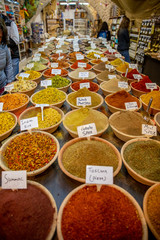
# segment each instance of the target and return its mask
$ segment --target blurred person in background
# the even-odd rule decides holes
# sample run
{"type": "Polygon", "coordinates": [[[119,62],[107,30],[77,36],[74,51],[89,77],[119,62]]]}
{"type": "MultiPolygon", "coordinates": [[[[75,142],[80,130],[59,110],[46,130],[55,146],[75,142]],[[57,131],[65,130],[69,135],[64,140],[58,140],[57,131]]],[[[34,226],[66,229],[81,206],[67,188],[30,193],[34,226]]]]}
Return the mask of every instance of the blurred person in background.
{"type": "Polygon", "coordinates": [[[10,51],[7,46],[7,29],[3,20],[1,18],[0,20],[0,95],[4,90],[4,86],[13,81],[14,80],[12,64],[10,51]]]}
{"type": "Polygon", "coordinates": [[[110,41],[110,31],[108,29],[108,24],[105,22],[103,22],[101,27],[98,33],[97,38],[101,37],[107,39],[107,41],[110,41]]]}
{"type": "Polygon", "coordinates": [[[118,39],[118,45],[117,49],[121,55],[125,57],[125,61],[130,63],[129,50],[130,43],[129,30],[128,31],[129,27],[130,21],[126,16],[124,16],[120,25],[117,33],[118,39]]]}

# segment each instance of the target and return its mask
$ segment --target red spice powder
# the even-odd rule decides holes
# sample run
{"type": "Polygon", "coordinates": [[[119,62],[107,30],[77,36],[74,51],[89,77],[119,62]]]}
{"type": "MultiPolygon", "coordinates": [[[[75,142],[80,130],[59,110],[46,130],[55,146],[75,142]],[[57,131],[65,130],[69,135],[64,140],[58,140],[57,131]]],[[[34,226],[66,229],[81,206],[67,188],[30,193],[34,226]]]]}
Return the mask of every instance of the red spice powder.
{"type": "MultiPolygon", "coordinates": [[[[77,61],[71,65],[71,68],[76,69],[78,68],[78,61],[77,61]]],[[[87,70],[90,70],[92,67],[90,64],[86,63],[86,67],[83,69],[87,70]]],[[[85,63],[83,60],[82,63],[85,63]]]]}
{"type": "MultiPolygon", "coordinates": [[[[135,79],[136,80],[133,76],[134,74],[138,74],[142,76],[142,77],[144,76],[140,74],[137,70],[138,69],[132,69],[132,70],[128,72],[126,77],[130,79],[135,79]]],[[[124,76],[125,76],[125,73],[121,74],[124,76]]]]}
{"type": "MultiPolygon", "coordinates": [[[[56,75],[51,73],[52,72],[52,68],[48,69],[44,72],[44,75],[51,77],[56,75]]],[[[60,77],[61,76],[67,76],[68,72],[68,71],[62,68],[61,71],[60,77]]]]}
{"type": "MultiPolygon", "coordinates": [[[[138,90],[145,92],[150,92],[151,90],[146,88],[146,84],[144,83],[152,83],[152,82],[149,78],[148,76],[143,76],[143,79],[138,82],[136,82],[132,83],[132,87],[133,87],[138,90]]],[[[159,91],[159,87],[156,88],[158,89],[154,89],[155,91],[159,91]]]]}
{"type": "Polygon", "coordinates": [[[98,85],[88,80],[82,80],[77,82],[76,82],[71,85],[72,88],[76,91],[78,91],[80,88],[80,84],[83,83],[90,83],[90,88],[87,89],[94,92],[97,92],[99,88],[98,85]]]}
{"type": "Polygon", "coordinates": [[[62,217],[62,222],[61,227],[64,240],[100,240],[109,239],[115,240],[119,239],[128,240],[142,240],[142,225],[140,220],[139,215],[135,207],[129,199],[122,193],[120,191],[109,186],[102,186],[100,191],[97,192],[97,186],[86,186],[82,189],[81,189],[70,198],[64,209],[62,217]]]}

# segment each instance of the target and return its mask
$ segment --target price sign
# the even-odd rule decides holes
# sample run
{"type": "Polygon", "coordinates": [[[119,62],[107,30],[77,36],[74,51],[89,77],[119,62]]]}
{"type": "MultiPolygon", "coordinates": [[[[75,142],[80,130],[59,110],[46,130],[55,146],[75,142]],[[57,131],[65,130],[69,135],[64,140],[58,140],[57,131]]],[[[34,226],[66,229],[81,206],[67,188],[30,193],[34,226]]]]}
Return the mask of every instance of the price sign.
{"type": "Polygon", "coordinates": [[[115,57],[120,58],[123,56],[120,54],[115,54],[115,57]]]}
{"type": "Polygon", "coordinates": [[[128,83],[124,81],[119,81],[118,84],[119,89],[120,88],[125,88],[123,89],[128,88],[128,83]]]}
{"type": "Polygon", "coordinates": [[[78,36],[74,36],[74,39],[78,40],[78,36]]]}
{"type": "Polygon", "coordinates": [[[78,62],[78,67],[86,68],[87,66],[87,64],[82,62],[78,62]]]}
{"type": "Polygon", "coordinates": [[[24,119],[20,120],[20,127],[21,131],[27,130],[35,128],[39,127],[38,126],[38,118],[36,117],[31,117],[33,118],[24,119]]]}
{"type": "Polygon", "coordinates": [[[2,171],[2,189],[26,189],[27,187],[27,177],[26,170],[22,170],[24,171],[2,171]]]}
{"type": "Polygon", "coordinates": [[[133,74],[134,79],[140,80],[141,78],[142,80],[142,76],[139,74],[133,74]]]}
{"type": "Polygon", "coordinates": [[[44,50],[44,48],[38,48],[38,52],[43,52],[44,50]]]}
{"type": "Polygon", "coordinates": [[[86,87],[86,88],[90,88],[90,83],[88,82],[84,83],[80,83],[80,89],[86,87]]]}
{"type": "Polygon", "coordinates": [[[76,54],[76,60],[80,60],[84,59],[84,56],[81,54],[76,54]]]}
{"type": "Polygon", "coordinates": [[[92,135],[96,135],[97,133],[96,127],[95,123],[91,123],[89,124],[88,124],[77,127],[78,136],[81,137],[88,137],[92,135]]]}
{"type": "Polygon", "coordinates": [[[47,49],[47,46],[42,47],[45,49],[47,49]]]}
{"type": "Polygon", "coordinates": [[[57,44],[59,45],[56,45],[57,50],[58,49],[61,48],[61,45],[57,44]]]}
{"type": "Polygon", "coordinates": [[[137,64],[129,64],[129,68],[136,69],[137,69],[138,65],[137,67],[137,64]]]}
{"type": "Polygon", "coordinates": [[[89,76],[89,72],[79,72],[79,78],[88,78],[89,76]]]}
{"type": "Polygon", "coordinates": [[[62,74],[61,73],[61,69],[52,69],[51,74],[58,75],[62,74]]]}
{"type": "Polygon", "coordinates": [[[87,106],[85,105],[90,106],[91,104],[91,97],[90,96],[88,97],[80,97],[76,98],[76,105],[79,106],[87,106]]]}
{"type": "Polygon", "coordinates": [[[27,68],[30,69],[32,69],[34,67],[34,63],[29,63],[31,64],[27,64],[27,68]]]}
{"type": "Polygon", "coordinates": [[[46,42],[49,43],[50,41],[50,39],[46,39],[46,42]]]}
{"type": "Polygon", "coordinates": [[[0,111],[3,111],[3,104],[5,103],[1,102],[0,103],[0,111]]]}
{"type": "Polygon", "coordinates": [[[105,68],[109,69],[110,70],[115,68],[111,65],[107,64],[105,64],[105,68]]]}
{"type": "Polygon", "coordinates": [[[41,87],[45,87],[53,85],[52,84],[52,80],[44,80],[42,81],[41,82],[41,87]]]}
{"type": "Polygon", "coordinates": [[[144,124],[142,124],[142,134],[154,136],[157,136],[157,127],[155,126],[144,124]]]}
{"type": "Polygon", "coordinates": [[[58,65],[60,64],[56,63],[51,63],[51,68],[58,68],[58,65]]]}
{"type": "Polygon", "coordinates": [[[4,90],[8,92],[9,92],[14,88],[14,84],[10,84],[10,85],[5,86],[4,90]]]}
{"type": "Polygon", "coordinates": [[[36,53],[35,52],[34,57],[41,57],[41,53],[36,53]]]}
{"type": "Polygon", "coordinates": [[[74,52],[76,52],[80,51],[80,50],[77,46],[75,49],[74,47],[74,52]]]}
{"type": "Polygon", "coordinates": [[[96,58],[100,58],[100,55],[98,54],[94,54],[94,55],[96,58]]]}
{"type": "Polygon", "coordinates": [[[57,60],[59,60],[59,61],[63,59],[64,57],[65,56],[60,56],[60,58],[59,56],[57,60]]]}
{"type": "Polygon", "coordinates": [[[108,79],[111,79],[116,78],[116,75],[108,75],[108,79]]]}
{"type": "Polygon", "coordinates": [[[49,106],[49,104],[36,104],[36,107],[45,107],[49,106]]]}
{"type": "Polygon", "coordinates": [[[100,59],[104,62],[108,61],[108,58],[107,57],[103,57],[100,59]]]}
{"type": "Polygon", "coordinates": [[[126,102],[125,104],[126,110],[131,110],[138,109],[138,107],[137,102],[126,102]]]}
{"type": "Polygon", "coordinates": [[[25,73],[20,73],[19,77],[26,78],[28,78],[30,75],[31,74],[25,73]]]}
{"type": "Polygon", "coordinates": [[[40,61],[40,57],[36,56],[38,57],[33,57],[32,61],[36,62],[40,61]]]}
{"type": "Polygon", "coordinates": [[[102,184],[104,185],[113,184],[113,167],[100,166],[96,166],[88,165],[86,167],[86,183],[91,184],[102,184]]]}
{"type": "Polygon", "coordinates": [[[116,51],[114,49],[110,49],[108,50],[110,53],[114,53],[116,51]]]}
{"type": "Polygon", "coordinates": [[[64,51],[60,50],[57,50],[56,53],[62,53],[64,51]]]}
{"type": "Polygon", "coordinates": [[[152,89],[157,89],[157,84],[155,83],[144,83],[146,84],[146,88],[149,89],[154,90],[152,89]]]}

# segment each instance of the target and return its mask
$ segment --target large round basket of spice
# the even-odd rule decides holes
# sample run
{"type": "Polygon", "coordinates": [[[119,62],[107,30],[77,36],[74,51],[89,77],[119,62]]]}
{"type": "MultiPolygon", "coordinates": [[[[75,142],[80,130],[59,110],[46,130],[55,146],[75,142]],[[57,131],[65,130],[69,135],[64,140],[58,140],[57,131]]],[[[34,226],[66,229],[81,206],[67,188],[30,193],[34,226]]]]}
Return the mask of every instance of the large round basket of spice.
{"type": "Polygon", "coordinates": [[[147,109],[148,105],[149,102],[151,97],[153,98],[153,100],[151,104],[151,106],[149,110],[149,112],[151,115],[155,115],[156,113],[160,112],[160,91],[151,91],[150,93],[144,94],[140,96],[140,100],[142,103],[142,105],[145,111],[147,109]]]}
{"type": "Polygon", "coordinates": [[[77,91],[82,88],[87,87],[89,91],[96,92],[98,92],[99,88],[99,85],[89,80],[83,80],[76,82],[72,83],[70,87],[73,92],[77,91]]]}
{"type": "Polygon", "coordinates": [[[13,84],[13,89],[11,91],[12,93],[16,93],[17,92],[26,94],[30,97],[34,92],[37,86],[37,83],[31,80],[25,81],[27,80],[20,80],[16,81],[13,83],[8,84],[7,86],[9,86],[13,84]]]}
{"type": "Polygon", "coordinates": [[[27,181],[27,189],[18,189],[15,191],[11,189],[4,189],[0,188],[0,215],[3,219],[3,221],[1,217],[1,224],[0,233],[1,239],[7,239],[5,240],[16,239],[51,240],[55,232],[56,227],[57,213],[57,208],[56,203],[53,197],[49,191],[45,187],[38,183],[34,181],[27,181]]]}
{"type": "Polygon", "coordinates": [[[64,200],[60,208],[57,221],[57,231],[59,240],[84,239],[100,240],[109,239],[115,240],[119,239],[134,240],[148,240],[148,231],[146,222],[142,211],[139,205],[133,197],[126,191],[118,186],[114,185],[87,185],[85,184],[78,187],[68,194],[68,195],[64,200]]]}
{"type": "Polygon", "coordinates": [[[152,185],[158,182],[160,182],[160,157],[159,159],[160,153],[160,142],[158,141],[146,138],[136,138],[138,139],[133,139],[129,141],[124,144],[121,150],[121,154],[123,162],[129,174],[137,181],[143,184],[151,186],[152,185]]]}
{"type": "Polygon", "coordinates": [[[155,184],[151,187],[149,188],[145,194],[143,202],[143,207],[144,215],[150,229],[154,235],[157,240],[160,240],[160,183],[156,183],[158,184],[155,184]]]}
{"type": "Polygon", "coordinates": [[[160,132],[160,112],[158,113],[156,113],[155,117],[154,115],[154,120],[156,124],[158,132],[160,132]]]}
{"type": "Polygon", "coordinates": [[[39,107],[32,107],[27,109],[23,112],[21,114],[19,117],[19,119],[18,123],[20,124],[20,120],[29,118],[33,117],[37,117],[38,119],[38,127],[37,129],[41,131],[45,131],[51,133],[53,133],[58,128],[62,121],[64,116],[64,114],[62,110],[54,106],[50,106],[48,107],[44,107],[43,112],[43,119],[42,116],[41,108],[39,107]]]}
{"type": "Polygon", "coordinates": [[[30,80],[35,81],[38,85],[42,76],[42,73],[36,71],[30,70],[23,72],[30,75],[27,77],[23,77],[23,78],[19,75],[22,73],[17,74],[16,77],[17,80],[30,80]]]}
{"type": "Polygon", "coordinates": [[[4,103],[3,104],[3,110],[6,111],[11,112],[15,114],[19,114],[20,113],[26,109],[29,102],[29,98],[28,95],[20,93],[15,93],[11,94],[7,94],[2,96],[0,96],[0,102],[4,103]]]}
{"type": "Polygon", "coordinates": [[[0,113],[0,141],[1,141],[7,138],[12,132],[15,127],[16,127],[17,123],[17,117],[12,113],[3,111],[1,112],[0,113]]]}
{"type": "Polygon", "coordinates": [[[5,142],[1,148],[0,163],[0,165],[2,169],[7,171],[12,170],[26,170],[27,172],[27,176],[32,176],[37,175],[45,171],[49,166],[53,164],[56,159],[58,155],[59,149],[59,143],[55,137],[49,133],[40,131],[33,131],[32,134],[26,132],[22,133],[19,134],[9,139],[5,142]]]}
{"type": "MultiPolygon", "coordinates": [[[[56,76],[57,75],[53,73],[52,74],[52,70],[55,70],[52,68],[50,68],[48,69],[43,72],[43,76],[46,78],[48,78],[56,76]]],[[[59,75],[63,77],[66,77],[68,75],[68,71],[67,70],[63,68],[62,69],[58,68],[60,69],[54,69],[56,70],[60,70],[61,73],[60,74],[56,74],[59,75]]]]}
{"type": "Polygon", "coordinates": [[[109,142],[101,138],[95,137],[91,137],[90,139],[84,138],[76,138],[66,143],[61,149],[59,153],[58,160],[59,165],[61,169],[66,175],[75,180],[81,182],[85,183],[86,167],[88,165],[108,166],[112,166],[113,168],[113,176],[117,175],[121,168],[122,162],[120,154],[118,150],[109,142]]]}
{"type": "Polygon", "coordinates": [[[51,86],[47,86],[50,87],[57,88],[57,89],[62,91],[67,92],[67,91],[72,83],[72,81],[66,78],[64,78],[58,75],[55,76],[50,79],[47,79],[52,81],[52,85],[51,86]]]}

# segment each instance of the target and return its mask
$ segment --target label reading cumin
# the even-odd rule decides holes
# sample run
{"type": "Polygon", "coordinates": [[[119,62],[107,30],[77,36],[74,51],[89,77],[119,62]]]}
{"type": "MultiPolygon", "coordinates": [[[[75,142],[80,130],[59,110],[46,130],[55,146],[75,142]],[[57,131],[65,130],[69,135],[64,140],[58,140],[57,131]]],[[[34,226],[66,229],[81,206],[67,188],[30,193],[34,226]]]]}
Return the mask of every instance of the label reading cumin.
{"type": "Polygon", "coordinates": [[[96,135],[97,133],[97,131],[95,123],[92,123],[88,124],[80,126],[77,127],[78,136],[81,137],[88,137],[92,135],[96,135]]]}
{"type": "Polygon", "coordinates": [[[26,189],[27,187],[27,179],[26,170],[21,170],[23,171],[2,171],[2,189],[26,189]]]}
{"type": "Polygon", "coordinates": [[[91,184],[105,184],[105,185],[109,184],[113,184],[113,167],[100,166],[96,166],[88,165],[86,167],[86,183],[91,184]]]}

